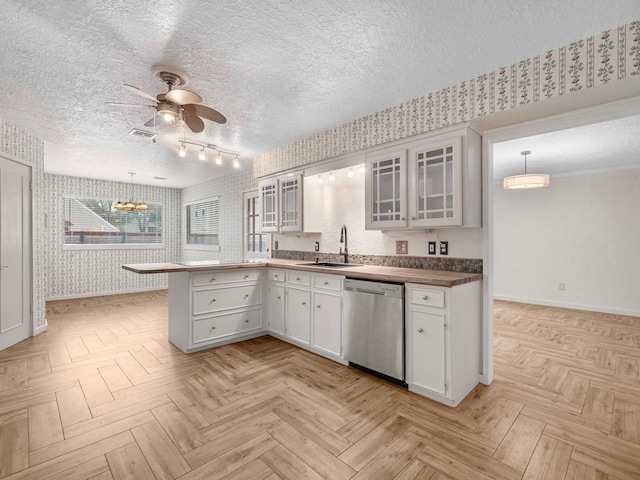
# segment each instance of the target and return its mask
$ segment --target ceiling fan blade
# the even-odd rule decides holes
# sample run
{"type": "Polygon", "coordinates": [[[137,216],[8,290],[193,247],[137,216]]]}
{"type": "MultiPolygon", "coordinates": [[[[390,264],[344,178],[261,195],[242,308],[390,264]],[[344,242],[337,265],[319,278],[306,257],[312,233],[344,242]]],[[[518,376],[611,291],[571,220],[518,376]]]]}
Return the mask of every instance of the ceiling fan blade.
{"type": "Polygon", "coordinates": [[[123,84],[123,87],[135,94],[141,96],[150,100],[156,103],[158,103],[157,102],[156,98],[148,94],[136,87],[127,84],[123,84]]]}
{"type": "Polygon", "coordinates": [[[196,115],[203,118],[222,124],[226,123],[226,118],[220,113],[212,108],[201,105],[195,104],[188,105],[183,105],[183,108],[189,107],[193,107],[196,115]]]}
{"type": "Polygon", "coordinates": [[[191,130],[195,133],[201,133],[204,129],[204,123],[200,117],[196,115],[194,107],[194,105],[185,105],[183,108],[183,120],[191,130]]]}
{"type": "Polygon", "coordinates": [[[155,105],[145,105],[135,104],[121,103],[111,102],[107,102],[105,103],[112,106],[123,107],[136,107],[151,108],[155,108],[155,105]]]}
{"type": "Polygon", "coordinates": [[[199,95],[193,92],[186,90],[179,89],[171,90],[165,94],[165,99],[170,102],[176,104],[181,105],[188,104],[201,103],[202,99],[199,95]]]}

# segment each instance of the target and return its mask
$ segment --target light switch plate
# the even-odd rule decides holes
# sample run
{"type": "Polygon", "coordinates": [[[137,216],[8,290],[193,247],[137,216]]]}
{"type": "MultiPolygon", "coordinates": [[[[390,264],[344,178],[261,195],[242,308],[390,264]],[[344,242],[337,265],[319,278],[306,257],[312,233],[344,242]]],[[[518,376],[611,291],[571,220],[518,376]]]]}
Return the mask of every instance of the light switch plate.
{"type": "Polygon", "coordinates": [[[428,244],[428,254],[431,255],[436,255],[436,242],[434,241],[429,241],[428,244]]]}
{"type": "Polygon", "coordinates": [[[440,254],[443,255],[448,255],[448,241],[440,241],[440,254]]]}
{"type": "Polygon", "coordinates": [[[276,239],[274,242],[274,250],[278,250],[278,242],[276,239]]]}
{"type": "Polygon", "coordinates": [[[315,252],[319,252],[320,250],[320,244],[317,240],[314,245],[314,250],[315,252]]]}
{"type": "Polygon", "coordinates": [[[408,241],[404,240],[406,241],[398,240],[400,241],[396,241],[396,254],[407,254],[408,252],[408,241]]]}

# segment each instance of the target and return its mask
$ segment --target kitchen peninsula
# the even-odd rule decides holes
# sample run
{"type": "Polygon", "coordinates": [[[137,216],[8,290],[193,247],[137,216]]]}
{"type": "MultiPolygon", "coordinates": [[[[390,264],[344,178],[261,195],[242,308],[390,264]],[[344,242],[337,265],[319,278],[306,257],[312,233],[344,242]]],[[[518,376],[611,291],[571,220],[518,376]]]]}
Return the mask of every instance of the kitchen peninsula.
{"type": "Polygon", "coordinates": [[[480,305],[482,275],[478,274],[371,265],[329,266],[299,260],[267,259],[259,262],[216,263],[209,261],[176,263],[128,264],[123,269],[139,274],[169,273],[169,297],[168,336],[170,341],[186,354],[268,334],[343,364],[349,363],[343,357],[344,323],[341,310],[344,278],[403,284],[405,288],[405,330],[406,382],[410,390],[451,406],[457,405],[478,382],[480,371],[481,310],[480,305]]]}

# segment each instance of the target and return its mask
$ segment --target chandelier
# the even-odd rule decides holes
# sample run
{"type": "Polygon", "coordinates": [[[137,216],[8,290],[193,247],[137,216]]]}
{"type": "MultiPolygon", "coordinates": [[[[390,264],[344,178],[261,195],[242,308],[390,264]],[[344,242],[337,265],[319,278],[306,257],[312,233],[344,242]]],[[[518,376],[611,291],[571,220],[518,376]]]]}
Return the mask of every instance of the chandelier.
{"type": "MultiPolygon", "coordinates": [[[[141,211],[145,211],[149,208],[147,204],[143,202],[137,203],[133,202],[133,200],[128,200],[130,201],[124,203],[119,200],[114,207],[115,209],[123,211],[135,211],[133,210],[141,211]]],[[[136,174],[133,172],[128,172],[131,176],[131,183],[130,198],[133,198],[133,176],[136,174]]]]}
{"type": "Polygon", "coordinates": [[[524,162],[525,166],[525,173],[521,175],[510,176],[504,178],[503,185],[504,189],[517,189],[536,188],[547,187],[549,184],[549,174],[527,174],[527,155],[531,154],[531,151],[522,151],[521,153],[525,158],[524,162]]]}

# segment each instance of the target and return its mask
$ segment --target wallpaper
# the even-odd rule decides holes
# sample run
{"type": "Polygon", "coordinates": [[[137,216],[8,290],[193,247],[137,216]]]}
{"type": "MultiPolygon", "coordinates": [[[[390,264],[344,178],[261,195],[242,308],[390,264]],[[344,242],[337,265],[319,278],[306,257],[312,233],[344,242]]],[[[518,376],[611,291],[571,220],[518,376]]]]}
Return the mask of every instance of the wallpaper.
{"type": "MultiPolygon", "coordinates": [[[[242,191],[257,188],[251,171],[240,171],[198,185],[182,189],[182,202],[186,203],[215,196],[220,196],[220,251],[218,252],[197,249],[189,249],[186,244],[186,221],[183,219],[180,239],[182,251],[180,256],[184,261],[207,260],[234,261],[242,259],[242,212],[241,195],[242,191]]],[[[182,211],[183,217],[186,212],[182,211]]]]}
{"type": "Polygon", "coordinates": [[[640,75],[640,20],[544,53],[409,101],[262,154],[254,158],[254,174],[256,178],[396,140],[464,122],[469,120],[594,87],[608,84],[640,75]]]}
{"type": "Polygon", "coordinates": [[[41,140],[1,119],[0,120],[0,154],[7,157],[32,166],[32,225],[33,247],[33,268],[34,280],[32,285],[34,326],[36,330],[46,325],[46,311],[45,307],[46,285],[45,279],[43,274],[46,255],[46,241],[42,227],[44,220],[43,210],[46,200],[41,193],[44,186],[44,145],[41,140]]]}
{"type": "Polygon", "coordinates": [[[156,274],[142,275],[123,270],[121,265],[132,263],[149,263],[175,261],[179,258],[179,245],[176,232],[180,231],[180,205],[181,191],[177,189],[137,185],[125,183],[47,174],[44,177],[43,195],[46,199],[46,217],[43,228],[46,248],[42,273],[46,278],[46,298],[55,298],[102,294],[159,288],[166,288],[168,283],[166,274],[156,274]],[[63,195],[72,195],[121,199],[132,195],[134,199],[163,204],[164,248],[157,249],[66,250],[62,249],[64,232],[63,215],[63,195]]]}

